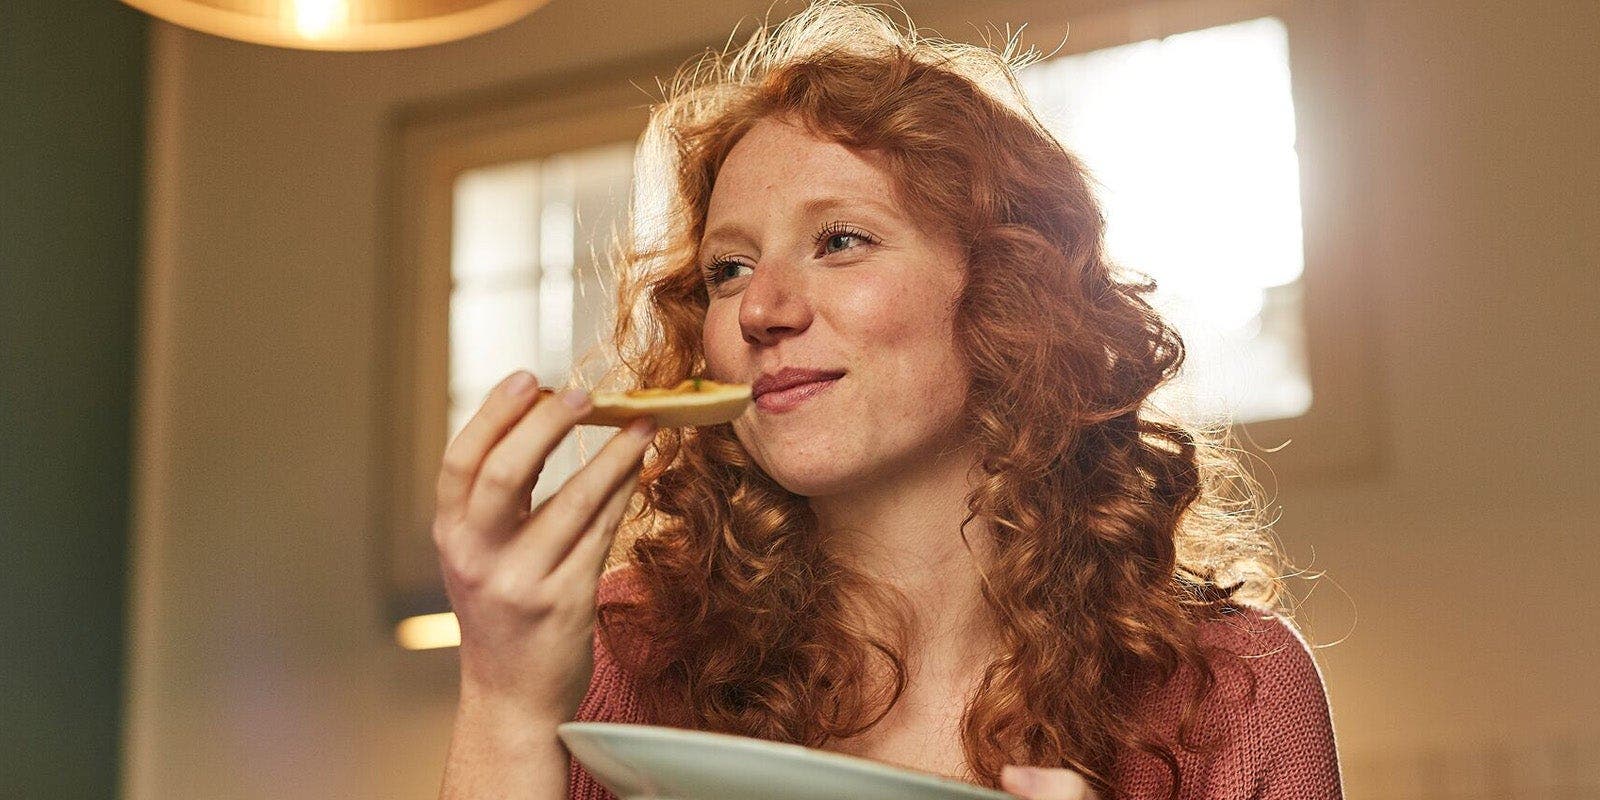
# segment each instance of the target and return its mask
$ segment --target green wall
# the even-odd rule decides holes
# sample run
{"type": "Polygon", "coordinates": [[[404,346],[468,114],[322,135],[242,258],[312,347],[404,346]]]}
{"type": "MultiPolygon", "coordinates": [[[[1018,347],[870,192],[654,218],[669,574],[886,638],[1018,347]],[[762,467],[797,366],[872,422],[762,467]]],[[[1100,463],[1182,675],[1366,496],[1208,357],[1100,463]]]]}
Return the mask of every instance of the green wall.
{"type": "Polygon", "coordinates": [[[0,798],[63,800],[116,797],[129,513],[130,416],[140,224],[146,23],[142,15],[112,0],[0,0],[0,798]]]}

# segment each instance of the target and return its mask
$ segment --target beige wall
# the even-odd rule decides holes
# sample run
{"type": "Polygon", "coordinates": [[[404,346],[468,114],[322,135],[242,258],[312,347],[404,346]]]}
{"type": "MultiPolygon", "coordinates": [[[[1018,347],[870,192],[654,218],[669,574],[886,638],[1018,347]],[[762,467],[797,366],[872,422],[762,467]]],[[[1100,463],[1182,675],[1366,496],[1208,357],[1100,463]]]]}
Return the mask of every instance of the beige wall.
{"type": "MultiPolygon", "coordinates": [[[[398,109],[720,40],[736,19],[768,4],[689,2],[645,21],[636,12],[667,4],[558,0],[517,26],[463,43],[394,54],[336,55],[262,49],[159,26],[153,40],[150,232],[146,276],[126,784],[130,798],[429,797],[435,792],[453,704],[450,653],[401,653],[389,641],[374,573],[379,459],[386,434],[375,413],[382,382],[386,148],[398,109]]],[[[1328,572],[1301,615],[1321,651],[1353,796],[1408,796],[1386,776],[1414,761],[1429,770],[1489,748],[1596,742],[1600,705],[1591,658],[1600,650],[1600,612],[1587,583],[1600,560],[1589,506],[1599,498],[1585,458],[1600,449],[1593,415],[1598,262],[1595,49],[1600,18],[1592,2],[1464,3],[1362,2],[1351,70],[1363,115],[1350,121],[1374,229],[1358,250],[1369,254],[1382,363],[1382,467],[1360,477],[1283,483],[1281,535],[1298,559],[1328,572]]]]}

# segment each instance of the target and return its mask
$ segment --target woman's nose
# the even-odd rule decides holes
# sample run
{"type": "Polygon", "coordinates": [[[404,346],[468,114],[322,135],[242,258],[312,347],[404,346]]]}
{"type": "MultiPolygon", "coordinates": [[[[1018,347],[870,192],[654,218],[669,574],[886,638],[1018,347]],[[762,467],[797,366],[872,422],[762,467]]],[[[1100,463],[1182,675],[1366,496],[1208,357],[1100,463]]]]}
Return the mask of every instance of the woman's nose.
{"type": "Polygon", "coordinates": [[[758,265],[741,293],[739,320],[745,342],[754,345],[769,345],[804,331],[812,321],[812,310],[804,288],[804,278],[794,264],[774,262],[758,265]]]}

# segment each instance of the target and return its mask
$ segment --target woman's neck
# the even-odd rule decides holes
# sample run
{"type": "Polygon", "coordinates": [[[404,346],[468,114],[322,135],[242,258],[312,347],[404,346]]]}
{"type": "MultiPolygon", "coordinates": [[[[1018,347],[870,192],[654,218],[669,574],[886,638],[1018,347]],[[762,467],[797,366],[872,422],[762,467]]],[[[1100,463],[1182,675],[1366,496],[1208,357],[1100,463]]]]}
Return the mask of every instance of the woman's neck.
{"type": "MultiPolygon", "coordinates": [[[[982,573],[990,562],[992,537],[988,525],[977,520],[967,526],[964,543],[961,528],[967,515],[966,498],[976,473],[970,453],[956,451],[932,458],[887,480],[869,482],[859,491],[810,500],[834,556],[871,581],[895,590],[907,602],[909,665],[914,671],[943,676],[966,674],[988,663],[994,626],[981,592],[982,573]]],[[[868,627],[892,626],[894,621],[866,619],[868,627]]]]}

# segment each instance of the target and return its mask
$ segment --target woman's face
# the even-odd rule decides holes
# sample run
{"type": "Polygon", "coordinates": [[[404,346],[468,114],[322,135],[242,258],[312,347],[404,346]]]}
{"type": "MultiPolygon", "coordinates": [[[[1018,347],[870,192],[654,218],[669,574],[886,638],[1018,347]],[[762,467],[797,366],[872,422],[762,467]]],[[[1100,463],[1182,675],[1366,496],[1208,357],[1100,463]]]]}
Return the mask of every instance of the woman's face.
{"type": "Polygon", "coordinates": [[[756,384],[752,409],[733,423],[736,435],[755,461],[780,484],[799,495],[817,497],[870,488],[875,483],[907,476],[958,445],[968,380],[954,349],[952,317],[966,269],[957,244],[924,231],[894,197],[892,178],[867,155],[812,136],[800,127],[769,119],[756,124],[732,149],[717,177],[698,258],[707,275],[710,300],[702,338],[712,379],[756,384]],[[797,380],[805,382],[784,391],[775,390],[797,380]]]}

